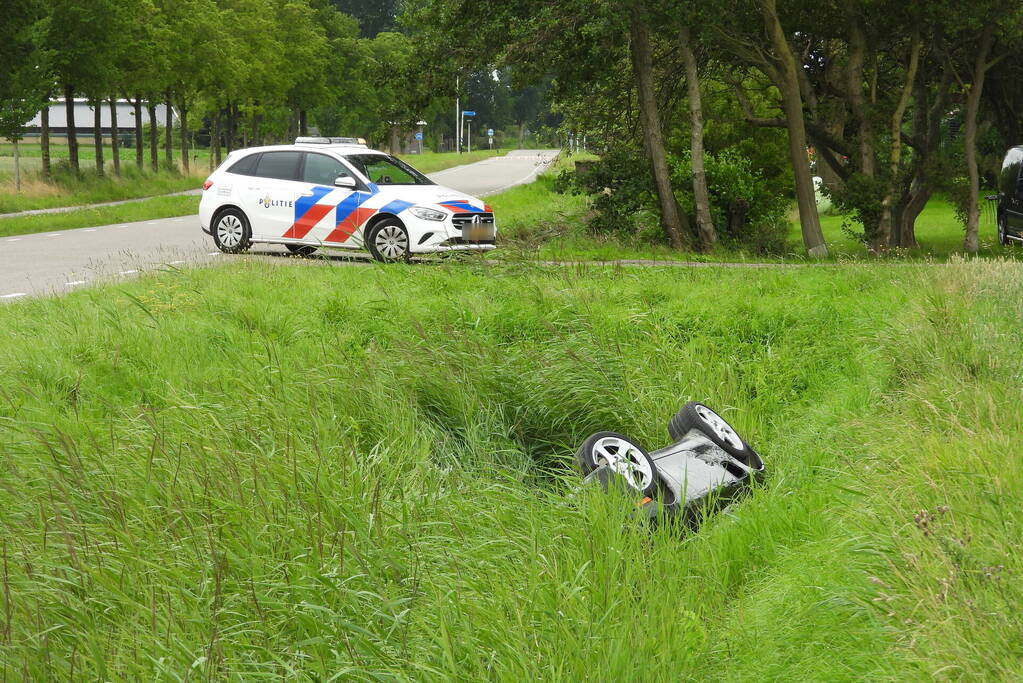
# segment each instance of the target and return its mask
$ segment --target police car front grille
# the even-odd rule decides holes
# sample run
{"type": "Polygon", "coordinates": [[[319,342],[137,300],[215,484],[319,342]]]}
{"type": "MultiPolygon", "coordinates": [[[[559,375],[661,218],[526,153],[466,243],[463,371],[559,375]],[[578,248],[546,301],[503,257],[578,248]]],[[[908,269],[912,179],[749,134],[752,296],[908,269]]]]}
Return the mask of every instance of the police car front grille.
{"type": "Polygon", "coordinates": [[[473,223],[474,218],[478,216],[480,224],[487,225],[494,223],[494,217],[493,213],[487,212],[485,213],[457,213],[453,214],[452,219],[453,224],[455,228],[463,229],[473,223]]]}

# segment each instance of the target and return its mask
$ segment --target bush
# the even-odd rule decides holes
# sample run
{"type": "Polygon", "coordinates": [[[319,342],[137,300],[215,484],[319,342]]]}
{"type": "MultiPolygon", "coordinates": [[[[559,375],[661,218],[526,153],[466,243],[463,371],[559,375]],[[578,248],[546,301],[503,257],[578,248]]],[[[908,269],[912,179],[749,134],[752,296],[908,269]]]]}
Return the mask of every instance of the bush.
{"type": "MultiPolygon", "coordinates": [[[[782,251],[788,229],[785,214],[789,200],[783,191],[752,166],[752,161],[736,149],[727,149],[717,154],[706,154],[705,163],[712,216],[721,242],[727,246],[749,249],[758,254],[782,251]]],[[[560,175],[556,188],[563,192],[581,192],[591,195],[594,214],[589,223],[589,230],[599,234],[617,233],[656,243],[666,242],[659,224],[660,213],[648,161],[635,149],[621,148],[608,152],[599,161],[583,171],[565,171],[560,175]]],[[[692,217],[695,213],[690,154],[668,155],[674,190],[681,208],[692,217]]]]}

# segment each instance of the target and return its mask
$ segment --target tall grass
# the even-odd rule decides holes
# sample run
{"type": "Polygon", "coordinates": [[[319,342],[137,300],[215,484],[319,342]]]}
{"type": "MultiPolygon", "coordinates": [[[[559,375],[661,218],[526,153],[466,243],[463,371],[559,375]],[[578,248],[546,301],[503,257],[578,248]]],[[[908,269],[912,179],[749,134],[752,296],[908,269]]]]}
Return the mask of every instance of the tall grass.
{"type": "Polygon", "coordinates": [[[949,269],[872,267],[761,271],[429,266],[356,268],[274,267],[255,261],[218,269],[169,272],[127,284],[0,308],[0,662],[5,676],[35,679],[379,679],[820,680],[1011,677],[1019,672],[1019,556],[1014,540],[1023,517],[1015,452],[1020,451],[1020,266],[1004,263],[957,263],[949,269]],[[763,488],[691,535],[666,526],[651,532],[628,520],[629,502],[590,493],[572,497],[571,450],[591,431],[612,428],[659,447],[670,414],[690,397],[717,405],[763,453],[771,472],[763,488]]]}

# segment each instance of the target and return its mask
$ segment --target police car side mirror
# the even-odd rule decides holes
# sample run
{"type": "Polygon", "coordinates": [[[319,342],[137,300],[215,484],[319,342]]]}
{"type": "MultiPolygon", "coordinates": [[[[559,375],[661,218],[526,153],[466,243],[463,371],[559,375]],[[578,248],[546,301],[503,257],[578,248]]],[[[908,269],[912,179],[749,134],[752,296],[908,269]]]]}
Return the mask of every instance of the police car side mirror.
{"type": "Polygon", "coordinates": [[[357,183],[355,179],[349,176],[341,176],[336,178],[334,182],[335,186],[344,188],[353,189],[357,188],[357,183]]]}

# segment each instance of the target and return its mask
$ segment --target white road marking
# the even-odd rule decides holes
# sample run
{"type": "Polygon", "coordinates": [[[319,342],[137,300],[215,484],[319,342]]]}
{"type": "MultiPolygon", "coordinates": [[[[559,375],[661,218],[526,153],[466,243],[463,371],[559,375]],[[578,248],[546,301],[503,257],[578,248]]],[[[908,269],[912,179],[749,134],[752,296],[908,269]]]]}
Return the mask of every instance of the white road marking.
{"type": "Polygon", "coordinates": [[[87,228],[89,229],[84,229],[83,232],[95,232],[96,230],[96,228],[87,228]]]}
{"type": "Polygon", "coordinates": [[[220,252],[210,252],[206,255],[211,256],[215,256],[220,254],[220,252]]]}
{"type": "Polygon", "coordinates": [[[177,265],[185,263],[185,261],[183,260],[174,260],[176,261],[172,261],[167,265],[177,265]]]}
{"type": "Polygon", "coordinates": [[[66,286],[76,286],[84,284],[88,281],[83,280],[79,280],[77,281],[73,281],[65,282],[66,286]]]}
{"type": "Polygon", "coordinates": [[[172,222],[183,222],[184,220],[184,218],[177,218],[172,220],[174,221],[172,222]]]}
{"type": "Polygon", "coordinates": [[[117,274],[122,275],[126,275],[135,274],[139,272],[138,270],[131,270],[121,271],[117,274]]]}
{"type": "Polygon", "coordinates": [[[6,241],[13,242],[20,241],[21,239],[22,238],[15,237],[14,238],[10,238],[6,241]]]}
{"type": "Polygon", "coordinates": [[[50,238],[62,236],[61,235],[60,233],[55,233],[51,234],[48,234],[44,236],[49,237],[52,237],[50,238]]]}
{"type": "Polygon", "coordinates": [[[0,299],[8,299],[20,297],[27,296],[27,293],[18,292],[2,295],[0,295],[0,299]]]}

